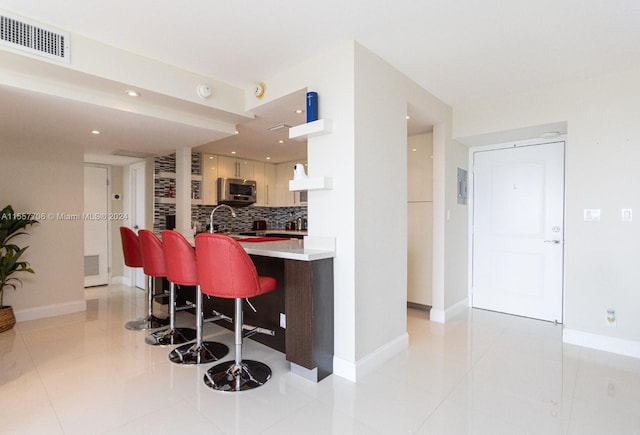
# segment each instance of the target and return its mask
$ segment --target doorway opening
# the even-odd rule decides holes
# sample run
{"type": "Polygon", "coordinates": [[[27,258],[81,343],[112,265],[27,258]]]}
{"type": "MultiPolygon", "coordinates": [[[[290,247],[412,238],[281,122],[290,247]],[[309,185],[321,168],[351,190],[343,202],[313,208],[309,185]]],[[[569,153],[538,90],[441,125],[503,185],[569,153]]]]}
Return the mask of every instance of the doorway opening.
{"type": "Polygon", "coordinates": [[[84,165],[84,211],[83,215],[84,233],[84,287],[100,286],[109,284],[110,255],[109,251],[110,227],[107,217],[109,213],[109,190],[108,181],[110,177],[109,168],[104,166],[84,165]]]}
{"type": "Polygon", "coordinates": [[[472,177],[472,270],[471,287],[472,307],[479,308],[559,323],[563,321],[564,195],[564,139],[551,142],[527,142],[496,145],[472,151],[473,172],[472,177]]]}

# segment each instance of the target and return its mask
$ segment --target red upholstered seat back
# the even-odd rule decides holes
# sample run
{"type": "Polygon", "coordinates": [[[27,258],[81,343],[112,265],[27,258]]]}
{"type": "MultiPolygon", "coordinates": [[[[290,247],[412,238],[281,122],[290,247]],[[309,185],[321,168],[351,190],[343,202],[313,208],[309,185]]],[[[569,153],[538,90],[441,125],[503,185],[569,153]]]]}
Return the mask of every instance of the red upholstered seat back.
{"type": "Polygon", "coordinates": [[[166,276],[169,281],[180,285],[187,285],[194,286],[198,284],[198,273],[197,273],[195,252],[193,248],[185,238],[178,232],[171,230],[164,230],[162,233],[162,242],[165,261],[166,276]]]}
{"type": "Polygon", "coordinates": [[[195,237],[198,274],[200,281],[201,291],[205,294],[218,297],[229,298],[244,298],[253,297],[274,290],[277,284],[276,280],[271,277],[258,276],[254,263],[237,241],[227,236],[216,234],[201,233],[195,237]]]}
{"type": "Polygon", "coordinates": [[[162,277],[166,276],[166,272],[164,255],[162,243],[154,233],[148,230],[140,229],[138,233],[140,247],[143,263],[143,269],[146,275],[156,277],[162,277]]]}
{"type": "Polygon", "coordinates": [[[143,267],[143,263],[140,249],[138,236],[136,235],[134,231],[127,227],[121,226],[120,228],[121,240],[125,265],[129,267],[143,267]]]}

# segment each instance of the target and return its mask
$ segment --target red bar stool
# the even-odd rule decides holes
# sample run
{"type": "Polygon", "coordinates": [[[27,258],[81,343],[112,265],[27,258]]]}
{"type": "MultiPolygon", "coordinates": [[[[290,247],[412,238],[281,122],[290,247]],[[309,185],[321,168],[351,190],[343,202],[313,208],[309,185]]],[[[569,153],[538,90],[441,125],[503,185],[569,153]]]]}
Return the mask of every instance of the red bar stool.
{"type": "MultiPolygon", "coordinates": [[[[154,233],[148,230],[142,229],[138,232],[139,240],[143,262],[143,269],[146,275],[153,278],[166,277],[166,271],[163,247],[162,243],[154,233]]],[[[182,344],[193,340],[196,336],[196,331],[192,328],[176,328],[175,324],[176,302],[175,284],[170,283],[169,308],[169,329],[157,331],[147,336],[145,339],[146,344],[164,346],[182,344]]]]}
{"type": "Polygon", "coordinates": [[[172,286],[178,285],[197,286],[196,317],[196,341],[192,344],[186,344],[172,350],[169,355],[170,361],[179,364],[189,365],[206,363],[218,360],[228,354],[229,350],[226,345],[216,342],[206,342],[202,340],[203,330],[202,295],[199,287],[195,251],[186,239],[178,232],[170,230],[162,230],[163,247],[167,277],[172,286]]]}
{"type": "Polygon", "coordinates": [[[258,276],[256,268],[250,257],[236,240],[224,235],[203,233],[197,235],[195,239],[198,275],[202,292],[211,296],[235,299],[234,335],[235,353],[235,360],[218,364],[207,371],[204,377],[205,384],[215,390],[232,392],[252,389],[263,385],[271,376],[271,370],[266,364],[256,361],[242,359],[242,344],[243,336],[249,336],[256,332],[263,332],[258,327],[243,334],[243,322],[242,299],[253,297],[275,290],[278,283],[274,277],[258,276]]]}
{"type": "MultiPolygon", "coordinates": [[[[132,268],[143,268],[143,262],[139,239],[134,231],[127,227],[121,225],[120,230],[124,260],[125,265],[132,268]]],[[[167,325],[170,320],[163,318],[159,318],[153,315],[153,280],[149,276],[147,294],[147,316],[145,317],[130,321],[125,324],[125,328],[132,330],[141,330],[156,329],[167,325]]]]}

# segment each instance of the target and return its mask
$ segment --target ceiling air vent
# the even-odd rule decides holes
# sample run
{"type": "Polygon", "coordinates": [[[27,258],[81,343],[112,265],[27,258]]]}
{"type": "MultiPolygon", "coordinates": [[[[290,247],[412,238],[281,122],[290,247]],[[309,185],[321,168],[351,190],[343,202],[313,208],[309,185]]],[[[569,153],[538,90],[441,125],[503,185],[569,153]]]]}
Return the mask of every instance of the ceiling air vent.
{"type": "Polygon", "coordinates": [[[70,38],[68,33],[46,28],[38,25],[19,20],[0,14],[0,45],[4,45],[9,47],[52,59],[69,63],[70,57],[69,42],[70,38]]]}

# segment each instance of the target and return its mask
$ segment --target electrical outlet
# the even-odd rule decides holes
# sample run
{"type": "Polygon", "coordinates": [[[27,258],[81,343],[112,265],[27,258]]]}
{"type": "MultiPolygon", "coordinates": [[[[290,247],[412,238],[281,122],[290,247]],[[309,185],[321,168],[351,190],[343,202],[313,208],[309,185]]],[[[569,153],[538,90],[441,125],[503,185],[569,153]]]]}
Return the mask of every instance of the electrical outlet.
{"type": "Polygon", "coordinates": [[[279,313],[279,325],[281,328],[286,329],[286,315],[283,313],[279,313]]]}
{"type": "Polygon", "coordinates": [[[616,327],[617,323],[616,314],[614,309],[608,309],[606,312],[606,322],[607,326],[612,327],[616,327]]]}

